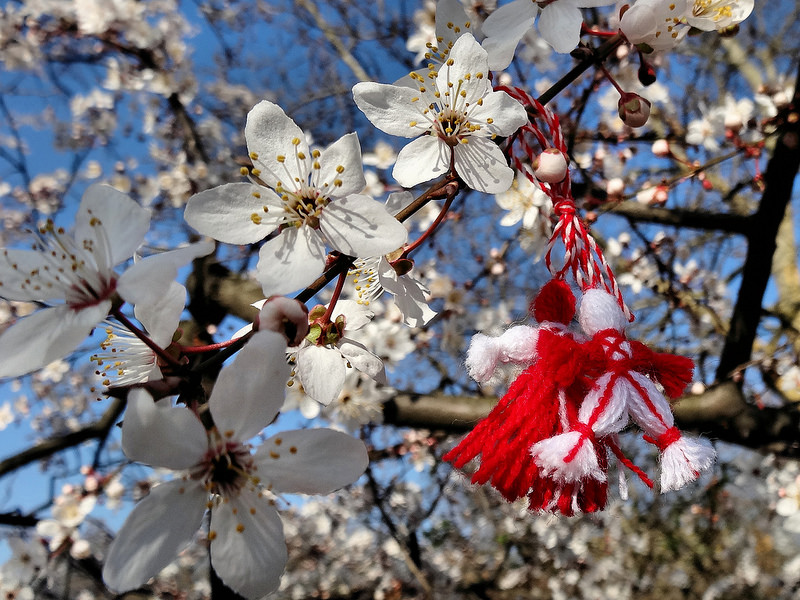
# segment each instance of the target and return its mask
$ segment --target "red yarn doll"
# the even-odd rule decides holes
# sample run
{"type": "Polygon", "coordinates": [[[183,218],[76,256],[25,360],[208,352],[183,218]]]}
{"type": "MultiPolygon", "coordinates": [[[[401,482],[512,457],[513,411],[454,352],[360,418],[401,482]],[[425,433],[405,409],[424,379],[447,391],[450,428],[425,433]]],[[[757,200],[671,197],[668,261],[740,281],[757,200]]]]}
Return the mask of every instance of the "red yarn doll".
{"type": "Polygon", "coordinates": [[[583,332],[593,338],[585,346],[594,361],[604,361],[603,373],[599,376],[581,404],[576,420],[571,423],[569,429],[534,444],[531,453],[536,463],[546,475],[563,484],[591,481],[606,482],[606,441],[613,438],[632,418],[646,434],[645,439],[658,447],[661,454],[661,492],[679,488],[698,477],[700,472],[711,466],[716,454],[707,439],[686,437],[675,427],[670,405],[655,383],[659,382],[668,396],[677,398],[690,380],[693,366],[690,359],[672,355],[655,353],[640,343],[628,340],[624,333],[627,321],[615,297],[602,289],[590,289],[584,293],[579,318],[583,332]]]}
{"type": "MultiPolygon", "coordinates": [[[[541,473],[530,452],[531,446],[540,441],[570,430],[577,418],[579,405],[591,385],[592,365],[580,338],[567,328],[575,314],[575,299],[568,285],[562,280],[552,280],[543,287],[532,304],[532,312],[540,327],[515,326],[496,338],[478,334],[473,337],[467,356],[467,367],[471,377],[482,383],[492,376],[498,363],[511,363],[527,367],[512,384],[507,392],[490,413],[454,448],[443,457],[459,469],[480,455],[480,464],[470,480],[476,484],[491,483],[509,502],[528,495],[530,510],[544,510],[571,515],[578,511],[591,512],[604,509],[607,497],[606,477],[575,481],[553,480],[541,473]]],[[[604,472],[607,467],[605,448],[598,458],[598,468],[604,472]]],[[[596,369],[602,370],[602,360],[596,369]]]]}

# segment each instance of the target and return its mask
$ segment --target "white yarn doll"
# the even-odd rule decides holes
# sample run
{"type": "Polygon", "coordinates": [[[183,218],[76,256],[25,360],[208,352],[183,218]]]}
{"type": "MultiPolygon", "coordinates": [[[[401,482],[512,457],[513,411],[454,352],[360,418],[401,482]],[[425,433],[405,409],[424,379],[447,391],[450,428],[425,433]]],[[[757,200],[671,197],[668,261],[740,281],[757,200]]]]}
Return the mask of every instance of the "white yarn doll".
{"type": "Polygon", "coordinates": [[[605,359],[605,372],[597,378],[580,406],[577,421],[572,424],[571,430],[537,442],[530,448],[534,461],[547,476],[565,483],[584,481],[588,478],[604,482],[606,478],[602,439],[620,432],[632,418],[645,433],[645,439],[659,447],[661,458],[661,492],[677,489],[697,478],[700,472],[712,466],[716,453],[707,439],[686,437],[674,425],[674,418],[664,393],[671,397],[678,397],[690,380],[693,368],[692,361],[683,357],[653,352],[643,344],[627,339],[624,333],[627,321],[615,297],[602,289],[590,289],[584,293],[579,312],[579,321],[584,333],[593,338],[587,343],[595,346],[590,353],[597,359],[605,359]],[[665,393],[660,392],[655,382],[661,383],[665,393]]]}

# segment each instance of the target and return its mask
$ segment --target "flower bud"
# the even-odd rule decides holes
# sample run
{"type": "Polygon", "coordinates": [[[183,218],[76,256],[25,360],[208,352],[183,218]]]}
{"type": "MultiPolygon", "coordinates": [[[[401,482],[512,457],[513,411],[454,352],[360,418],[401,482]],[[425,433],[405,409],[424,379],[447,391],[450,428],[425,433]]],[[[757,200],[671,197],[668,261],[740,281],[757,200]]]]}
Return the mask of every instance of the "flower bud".
{"type": "Polygon", "coordinates": [[[622,121],[630,127],[641,127],[646,123],[649,117],[651,104],[648,100],[634,93],[624,92],[620,98],[618,105],[619,116],[622,121]]]}
{"type": "Polygon", "coordinates": [[[284,335],[291,347],[299,344],[307,334],[309,330],[308,309],[304,304],[296,300],[282,296],[274,296],[264,302],[258,317],[258,330],[266,330],[275,331],[284,335]]]}
{"type": "Polygon", "coordinates": [[[607,182],[606,187],[606,192],[609,198],[613,198],[616,199],[622,196],[624,192],[625,185],[624,181],[620,178],[612,178],[607,182]]]}
{"type": "Polygon", "coordinates": [[[559,150],[555,148],[546,148],[533,162],[534,175],[540,181],[547,183],[557,183],[563,181],[567,173],[567,161],[563,153],[559,150]]]}
{"type": "Polygon", "coordinates": [[[665,204],[668,199],[668,188],[663,185],[658,185],[652,187],[646,188],[637,193],[636,200],[640,203],[652,206],[660,206],[665,204]]]}
{"type": "Polygon", "coordinates": [[[663,158],[671,156],[671,151],[669,143],[666,139],[659,139],[654,142],[651,148],[652,153],[656,156],[663,158]]]}

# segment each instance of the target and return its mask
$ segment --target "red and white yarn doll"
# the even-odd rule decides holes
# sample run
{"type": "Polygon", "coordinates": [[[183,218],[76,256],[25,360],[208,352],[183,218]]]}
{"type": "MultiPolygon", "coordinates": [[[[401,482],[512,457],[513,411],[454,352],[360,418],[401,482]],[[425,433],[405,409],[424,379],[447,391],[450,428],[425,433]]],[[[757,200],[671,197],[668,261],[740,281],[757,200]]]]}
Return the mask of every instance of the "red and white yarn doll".
{"type": "Polygon", "coordinates": [[[469,373],[477,381],[484,382],[491,378],[498,363],[511,363],[527,367],[514,381],[507,392],[493,409],[458,445],[445,455],[444,459],[460,469],[480,455],[480,464],[470,480],[475,484],[491,483],[509,502],[528,495],[530,510],[546,510],[571,515],[578,511],[591,512],[604,508],[607,496],[607,483],[594,480],[585,485],[569,483],[564,486],[545,479],[528,450],[537,442],[568,430],[577,417],[579,404],[591,385],[589,357],[584,355],[581,337],[574,334],[568,327],[575,314],[575,299],[568,285],[562,280],[553,280],[543,287],[532,304],[531,310],[540,327],[515,326],[496,338],[478,334],[472,338],[466,362],[469,373]]]}
{"type": "Polygon", "coordinates": [[[537,442],[531,449],[531,454],[543,473],[557,481],[571,483],[594,479],[601,482],[606,480],[605,457],[605,440],[622,430],[631,417],[646,434],[645,439],[659,447],[661,460],[661,492],[675,490],[696,479],[702,471],[711,467],[716,453],[707,439],[685,437],[674,425],[674,418],[664,393],[671,397],[678,397],[690,380],[694,364],[690,359],[669,354],[655,353],[642,344],[627,339],[624,332],[628,322],[616,297],[604,290],[594,288],[584,293],[579,313],[579,321],[584,333],[593,338],[586,344],[595,360],[605,360],[605,368],[581,404],[577,419],[571,426],[571,430],[537,442]],[[657,388],[655,382],[662,385],[664,394],[657,388]]]}

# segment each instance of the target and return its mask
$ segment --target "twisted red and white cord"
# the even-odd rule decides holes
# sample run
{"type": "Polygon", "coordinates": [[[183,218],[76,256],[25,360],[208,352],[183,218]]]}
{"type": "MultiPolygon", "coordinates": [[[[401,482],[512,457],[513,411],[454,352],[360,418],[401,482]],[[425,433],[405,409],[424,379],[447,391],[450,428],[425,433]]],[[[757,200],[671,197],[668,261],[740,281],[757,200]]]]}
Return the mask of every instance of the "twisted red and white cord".
{"type": "Polygon", "coordinates": [[[528,163],[524,163],[521,157],[513,152],[514,146],[518,147],[531,164],[539,153],[549,148],[555,148],[567,156],[567,146],[557,115],[523,90],[509,86],[501,86],[496,89],[504,91],[528,108],[536,109],[539,118],[545,125],[544,129],[537,124],[537,120],[532,119],[510,139],[508,150],[514,166],[542,189],[550,198],[557,221],[546,250],[545,263],[548,269],[555,278],[562,278],[570,270],[577,284],[584,290],[602,287],[616,298],[627,320],[633,321],[634,317],[625,302],[613,272],[602,251],[580,217],[572,196],[569,169],[562,181],[555,183],[540,182],[535,178],[528,163]],[[553,251],[559,242],[564,246],[563,263],[560,268],[553,265],[553,251]],[[529,141],[532,135],[541,149],[536,149],[529,141]]]}

